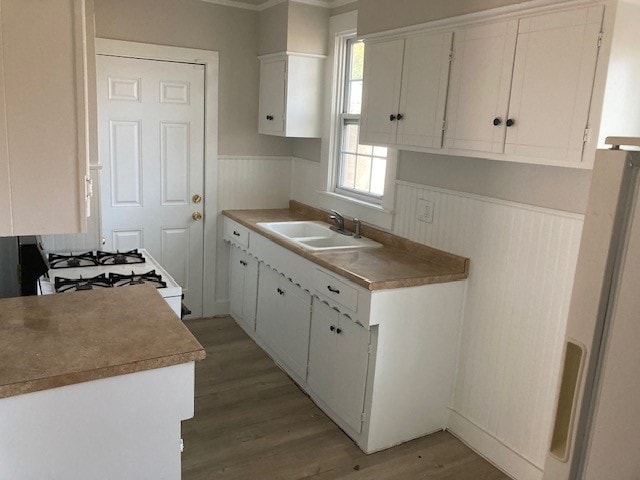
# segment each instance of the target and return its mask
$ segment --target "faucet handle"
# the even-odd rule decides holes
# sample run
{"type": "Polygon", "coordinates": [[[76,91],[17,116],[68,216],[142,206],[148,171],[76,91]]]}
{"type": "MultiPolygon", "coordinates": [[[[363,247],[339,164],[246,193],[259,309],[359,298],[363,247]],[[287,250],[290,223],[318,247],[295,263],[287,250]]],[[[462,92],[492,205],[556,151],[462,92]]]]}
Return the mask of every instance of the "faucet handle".
{"type": "Polygon", "coordinates": [[[354,217],[353,220],[355,226],[354,237],[355,238],[359,238],[361,237],[360,232],[362,224],[360,219],[354,217]]]}

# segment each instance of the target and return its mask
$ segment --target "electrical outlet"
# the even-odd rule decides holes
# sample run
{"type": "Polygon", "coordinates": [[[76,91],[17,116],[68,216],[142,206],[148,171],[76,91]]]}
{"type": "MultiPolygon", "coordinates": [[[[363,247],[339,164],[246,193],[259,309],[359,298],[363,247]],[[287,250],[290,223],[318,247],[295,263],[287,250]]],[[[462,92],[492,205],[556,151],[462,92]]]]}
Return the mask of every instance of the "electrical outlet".
{"type": "Polygon", "coordinates": [[[417,206],[417,219],[424,222],[429,223],[433,223],[434,213],[434,202],[429,200],[419,199],[417,206]]]}

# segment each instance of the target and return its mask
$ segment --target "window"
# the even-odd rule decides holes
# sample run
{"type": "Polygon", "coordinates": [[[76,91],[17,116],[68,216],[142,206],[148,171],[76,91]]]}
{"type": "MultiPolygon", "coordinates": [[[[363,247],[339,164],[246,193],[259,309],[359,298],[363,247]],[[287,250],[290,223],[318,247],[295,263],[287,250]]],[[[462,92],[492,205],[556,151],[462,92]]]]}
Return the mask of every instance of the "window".
{"type": "Polygon", "coordinates": [[[343,45],[345,62],[344,69],[344,77],[340,83],[342,90],[340,96],[342,103],[339,109],[339,123],[336,182],[336,192],[374,203],[381,203],[384,195],[388,148],[381,146],[360,145],[358,140],[363,86],[364,43],[352,37],[346,39],[343,45]]]}

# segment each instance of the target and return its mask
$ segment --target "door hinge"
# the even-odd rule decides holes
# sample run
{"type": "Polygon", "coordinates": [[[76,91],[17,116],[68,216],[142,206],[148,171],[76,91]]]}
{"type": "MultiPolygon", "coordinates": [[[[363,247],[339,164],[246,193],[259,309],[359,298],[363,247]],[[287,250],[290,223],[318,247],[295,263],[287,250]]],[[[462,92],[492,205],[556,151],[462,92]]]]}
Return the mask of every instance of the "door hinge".
{"type": "Polygon", "coordinates": [[[367,349],[368,354],[370,354],[374,352],[374,348],[372,344],[369,344],[368,347],[368,351],[367,349]]]}
{"type": "Polygon", "coordinates": [[[446,131],[447,124],[447,120],[445,119],[443,119],[442,124],[442,132],[445,133],[446,131]]]}
{"type": "Polygon", "coordinates": [[[454,55],[454,51],[455,50],[451,49],[449,55],[449,62],[452,62],[454,55]]]}
{"type": "Polygon", "coordinates": [[[584,131],[583,136],[583,143],[587,143],[588,142],[590,138],[590,134],[591,130],[590,126],[587,126],[584,131]]]}
{"type": "Polygon", "coordinates": [[[363,422],[366,420],[366,413],[363,411],[361,414],[360,421],[363,422]]]}
{"type": "Polygon", "coordinates": [[[603,43],[603,39],[604,33],[602,32],[600,32],[598,36],[597,43],[597,47],[601,47],[603,43]]]}

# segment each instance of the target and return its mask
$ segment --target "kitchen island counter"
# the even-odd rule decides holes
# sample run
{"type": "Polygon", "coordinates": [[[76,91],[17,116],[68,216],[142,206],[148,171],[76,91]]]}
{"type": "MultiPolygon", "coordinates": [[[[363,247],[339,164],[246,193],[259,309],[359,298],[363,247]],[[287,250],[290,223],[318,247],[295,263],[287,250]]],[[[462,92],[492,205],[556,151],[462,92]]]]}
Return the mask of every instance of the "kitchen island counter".
{"type": "Polygon", "coordinates": [[[126,288],[110,288],[43,296],[21,297],[0,300],[0,398],[4,398],[79,383],[201,360],[206,356],[203,348],[151,285],[139,285],[126,288]]]}

